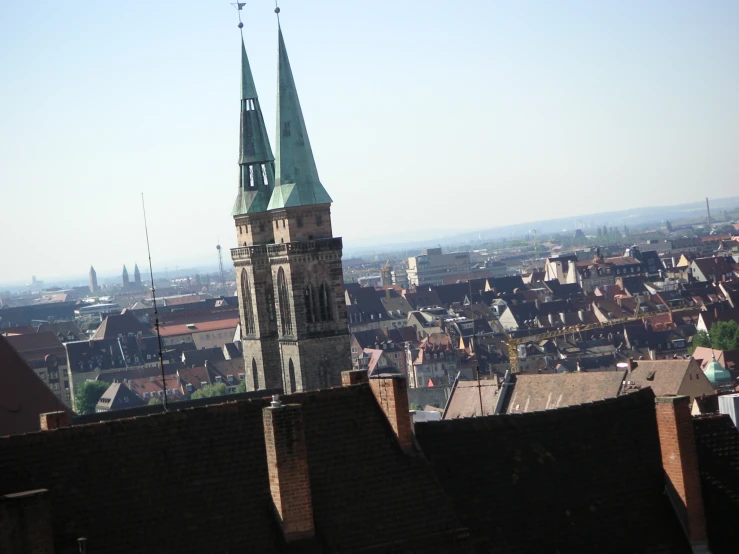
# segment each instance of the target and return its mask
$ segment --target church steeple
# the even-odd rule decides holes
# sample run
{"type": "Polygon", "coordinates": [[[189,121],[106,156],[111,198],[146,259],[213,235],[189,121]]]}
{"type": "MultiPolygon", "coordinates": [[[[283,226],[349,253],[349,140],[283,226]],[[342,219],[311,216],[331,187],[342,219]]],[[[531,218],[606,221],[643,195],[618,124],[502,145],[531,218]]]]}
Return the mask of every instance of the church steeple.
{"type": "Polygon", "coordinates": [[[281,29],[278,23],[278,100],[276,142],[277,149],[275,189],[270,200],[268,209],[273,209],[331,203],[332,201],[319,179],[302,112],[281,29]]]}
{"type": "Polygon", "coordinates": [[[236,216],[251,213],[266,211],[274,186],[274,157],[269,142],[250,66],[242,35],[241,46],[241,99],[239,169],[239,190],[232,214],[236,216]]]}

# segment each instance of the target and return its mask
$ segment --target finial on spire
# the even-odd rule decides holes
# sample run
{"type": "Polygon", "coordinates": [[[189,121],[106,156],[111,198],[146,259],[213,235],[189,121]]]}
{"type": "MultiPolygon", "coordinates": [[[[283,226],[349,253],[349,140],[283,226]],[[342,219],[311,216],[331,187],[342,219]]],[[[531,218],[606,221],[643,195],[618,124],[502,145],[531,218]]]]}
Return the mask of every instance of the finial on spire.
{"type": "Polygon", "coordinates": [[[277,16],[278,24],[279,26],[279,15],[281,10],[280,9],[278,5],[277,0],[275,0],[275,7],[274,11],[277,16]]]}
{"type": "Polygon", "coordinates": [[[241,21],[240,12],[246,4],[245,2],[238,2],[236,3],[231,3],[231,5],[235,7],[238,10],[239,14],[238,13],[239,19],[238,28],[243,30],[243,22],[241,21]]]}

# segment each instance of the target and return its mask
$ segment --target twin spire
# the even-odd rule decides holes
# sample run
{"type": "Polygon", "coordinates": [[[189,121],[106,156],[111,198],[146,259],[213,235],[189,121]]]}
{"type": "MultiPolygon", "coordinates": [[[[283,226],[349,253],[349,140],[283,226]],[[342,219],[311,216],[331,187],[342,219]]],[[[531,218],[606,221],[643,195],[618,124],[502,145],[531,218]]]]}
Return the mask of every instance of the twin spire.
{"type": "Polygon", "coordinates": [[[277,142],[277,156],[275,161],[269,142],[254,82],[242,36],[241,123],[239,167],[239,191],[233,210],[234,216],[290,207],[330,203],[331,199],[319,179],[282,34],[278,26],[278,98],[276,138],[277,142]]]}

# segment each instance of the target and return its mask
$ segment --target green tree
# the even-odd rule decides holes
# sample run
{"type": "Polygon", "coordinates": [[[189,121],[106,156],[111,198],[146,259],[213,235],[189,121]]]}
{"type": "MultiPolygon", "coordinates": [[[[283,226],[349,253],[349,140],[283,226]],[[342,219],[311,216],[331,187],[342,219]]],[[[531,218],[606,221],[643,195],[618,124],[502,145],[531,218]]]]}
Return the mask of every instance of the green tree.
{"type": "Polygon", "coordinates": [[[100,398],[107,389],[110,384],[103,381],[95,381],[89,380],[78,385],[75,395],[74,402],[74,409],[79,414],[87,414],[94,413],[96,405],[100,398]]]}
{"type": "Polygon", "coordinates": [[[201,389],[194,392],[191,396],[192,399],[206,398],[218,396],[222,396],[227,394],[227,386],[223,383],[218,383],[211,385],[207,385],[201,389]]]}
{"type": "Polygon", "coordinates": [[[718,322],[712,325],[708,334],[704,331],[700,331],[694,335],[689,352],[692,354],[698,346],[709,347],[718,350],[732,350],[739,349],[739,324],[735,321],[728,322],[718,322]]]}
{"type": "Polygon", "coordinates": [[[148,405],[161,405],[162,403],[162,401],[160,399],[156,398],[151,398],[149,402],[148,401],[148,405]]]}
{"type": "Polygon", "coordinates": [[[242,379],[236,388],[235,393],[241,393],[246,392],[246,381],[242,379]]]}
{"type": "Polygon", "coordinates": [[[665,224],[667,231],[671,233],[673,229],[671,222],[668,219],[665,224]]]}
{"type": "Polygon", "coordinates": [[[691,345],[688,352],[692,355],[697,347],[711,347],[711,339],[708,333],[704,331],[698,331],[693,337],[691,345]]]}
{"type": "Polygon", "coordinates": [[[728,322],[718,322],[712,325],[710,329],[710,338],[712,347],[717,350],[730,350],[739,349],[739,324],[735,321],[730,321],[728,322]]]}

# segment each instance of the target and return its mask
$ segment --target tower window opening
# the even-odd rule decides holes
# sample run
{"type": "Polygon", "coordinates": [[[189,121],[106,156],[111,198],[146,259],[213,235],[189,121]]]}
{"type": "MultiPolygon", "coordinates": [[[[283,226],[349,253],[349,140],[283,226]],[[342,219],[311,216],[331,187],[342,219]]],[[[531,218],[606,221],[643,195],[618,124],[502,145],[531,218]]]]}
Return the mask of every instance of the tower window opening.
{"type": "Polygon", "coordinates": [[[283,267],[281,267],[278,272],[278,294],[282,331],[283,335],[288,335],[292,334],[292,319],[289,298],[289,292],[283,267]]]}
{"type": "Polygon", "coordinates": [[[316,321],[315,316],[315,312],[313,304],[313,299],[314,295],[312,286],[310,284],[306,286],[304,293],[304,297],[306,314],[306,319],[309,323],[313,323],[316,321]]]}
{"type": "Polygon", "coordinates": [[[263,182],[265,186],[269,186],[269,183],[267,173],[266,164],[261,164],[261,168],[263,180],[263,182]]]}
{"type": "Polygon", "coordinates": [[[322,216],[323,215],[320,214],[316,215],[316,224],[317,226],[321,226],[322,224],[322,216]]]}
{"type": "Polygon", "coordinates": [[[255,184],[254,183],[254,169],[252,165],[250,165],[249,168],[249,177],[250,187],[253,188],[254,188],[255,184]]]}

